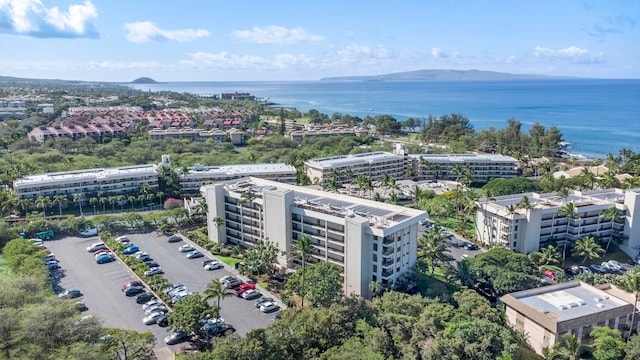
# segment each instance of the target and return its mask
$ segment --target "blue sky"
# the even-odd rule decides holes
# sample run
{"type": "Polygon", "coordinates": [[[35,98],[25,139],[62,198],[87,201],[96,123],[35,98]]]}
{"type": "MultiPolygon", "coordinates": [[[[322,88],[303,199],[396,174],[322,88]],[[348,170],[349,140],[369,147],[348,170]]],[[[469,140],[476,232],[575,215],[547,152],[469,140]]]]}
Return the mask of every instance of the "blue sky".
{"type": "Polygon", "coordinates": [[[372,75],[426,69],[475,69],[492,71],[601,78],[640,78],[640,0],[574,1],[570,0],[466,1],[411,0],[386,1],[372,0],[272,1],[154,0],[0,0],[0,75],[35,78],[123,82],[146,76],[162,81],[209,81],[316,80],[329,76],[372,75]]]}

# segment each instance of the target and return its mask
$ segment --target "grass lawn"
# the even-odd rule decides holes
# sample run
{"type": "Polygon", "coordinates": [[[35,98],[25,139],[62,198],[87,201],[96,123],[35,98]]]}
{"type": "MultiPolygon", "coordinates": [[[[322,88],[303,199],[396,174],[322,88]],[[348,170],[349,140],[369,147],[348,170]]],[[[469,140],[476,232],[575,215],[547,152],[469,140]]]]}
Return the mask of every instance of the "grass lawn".
{"type": "Polygon", "coordinates": [[[224,256],[222,255],[215,255],[216,257],[226,264],[235,268],[235,265],[241,261],[241,260],[236,258],[224,256]]]}

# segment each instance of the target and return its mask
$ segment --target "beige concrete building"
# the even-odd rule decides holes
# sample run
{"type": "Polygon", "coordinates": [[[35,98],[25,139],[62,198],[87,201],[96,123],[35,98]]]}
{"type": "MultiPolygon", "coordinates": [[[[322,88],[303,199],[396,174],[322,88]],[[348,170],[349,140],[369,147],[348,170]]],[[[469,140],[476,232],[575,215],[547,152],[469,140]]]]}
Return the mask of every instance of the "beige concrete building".
{"type": "Polygon", "coordinates": [[[246,164],[215,166],[209,166],[197,165],[188,168],[187,174],[180,174],[180,181],[184,195],[193,195],[200,194],[200,187],[206,184],[211,183],[224,182],[250,176],[290,184],[297,184],[297,171],[294,166],[281,163],[265,163],[261,164],[246,164]]]}
{"type": "MultiPolygon", "coordinates": [[[[572,281],[564,283],[517,292],[503,296],[499,301],[504,302],[507,321],[512,327],[526,335],[528,345],[537,353],[542,355],[542,348],[551,347],[557,342],[562,341],[563,334],[572,334],[584,343],[590,342],[589,333],[595,326],[605,326],[623,331],[630,328],[631,314],[635,307],[624,297],[633,296],[611,285],[595,287],[579,281],[572,281]]],[[[634,328],[638,328],[638,316],[634,328]]]]}
{"type": "Polygon", "coordinates": [[[418,222],[428,217],[427,213],[419,210],[291,185],[255,178],[246,178],[229,182],[205,186],[200,190],[208,205],[208,234],[211,241],[221,244],[235,244],[250,247],[259,240],[268,239],[275,242],[279,249],[285,253],[278,259],[282,266],[293,266],[290,255],[293,244],[303,235],[310,239],[315,250],[312,261],[324,261],[337,265],[344,276],[344,294],[355,293],[366,297],[370,297],[369,284],[373,281],[389,285],[416,263],[418,222]],[[217,227],[213,221],[218,217],[224,222],[217,227]]]}
{"type": "Polygon", "coordinates": [[[640,189],[610,189],[586,191],[571,191],[567,197],[562,197],[555,193],[528,193],[500,196],[490,199],[481,199],[477,201],[476,221],[478,225],[476,231],[476,238],[487,245],[500,245],[522,253],[537,251],[553,241],[561,245],[566,241],[573,242],[586,236],[607,239],[613,236],[624,235],[625,240],[619,245],[631,258],[636,258],[640,249],[640,189]],[[560,214],[561,209],[568,203],[574,203],[577,216],[570,219],[560,214]],[[617,209],[618,216],[612,219],[603,216],[604,212],[611,207],[617,209]]]}

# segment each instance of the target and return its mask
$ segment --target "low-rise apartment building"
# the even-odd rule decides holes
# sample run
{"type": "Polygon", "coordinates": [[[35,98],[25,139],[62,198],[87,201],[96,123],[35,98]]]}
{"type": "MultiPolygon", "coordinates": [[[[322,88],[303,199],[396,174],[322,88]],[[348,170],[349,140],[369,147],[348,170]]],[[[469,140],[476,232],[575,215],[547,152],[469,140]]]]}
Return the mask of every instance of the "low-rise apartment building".
{"type": "Polygon", "coordinates": [[[105,138],[124,138],[127,134],[127,129],[116,123],[86,123],[81,125],[71,124],[66,125],[42,126],[34,129],[27,134],[30,141],[42,142],[53,139],[65,137],[74,140],[86,137],[92,138],[99,143],[105,138]]]}
{"type": "MultiPolygon", "coordinates": [[[[633,302],[627,299],[634,296],[611,285],[604,285],[595,287],[579,281],[571,281],[564,283],[521,291],[503,296],[499,300],[505,304],[505,311],[508,324],[517,330],[524,333],[528,345],[537,353],[541,355],[544,348],[551,348],[556,343],[562,340],[562,335],[571,334],[577,337],[580,342],[589,344],[590,340],[589,334],[595,326],[607,326],[613,329],[619,329],[624,332],[631,328],[631,315],[635,311],[633,302]]],[[[633,328],[637,330],[640,317],[636,316],[633,328]]]]}
{"type": "Polygon", "coordinates": [[[405,179],[409,173],[414,173],[411,177],[426,180],[447,180],[456,181],[465,176],[463,172],[468,170],[473,181],[484,182],[494,178],[509,178],[517,176],[517,160],[507,156],[491,154],[409,154],[403,144],[397,144],[393,153],[383,151],[311,159],[305,162],[305,168],[306,174],[311,180],[323,185],[335,177],[337,185],[351,182],[359,175],[369,176],[373,180],[377,180],[385,173],[397,179],[405,179]]]}
{"type": "Polygon", "coordinates": [[[199,195],[200,188],[204,185],[210,183],[224,182],[250,176],[275,181],[282,183],[293,184],[297,184],[297,171],[294,166],[281,163],[265,163],[263,164],[248,164],[213,166],[196,165],[188,168],[187,173],[180,174],[180,181],[184,195],[199,195]]]}
{"type": "Polygon", "coordinates": [[[245,178],[224,183],[203,186],[201,192],[208,205],[208,234],[210,240],[219,244],[237,244],[249,248],[258,241],[267,239],[274,242],[282,253],[278,260],[280,265],[291,267],[295,265],[290,255],[292,247],[302,235],[310,239],[314,249],[311,262],[320,261],[334,263],[341,271],[344,279],[343,288],[345,294],[355,293],[370,298],[369,284],[373,281],[389,286],[415,264],[419,221],[428,217],[427,213],[419,210],[341,195],[303,187],[254,178],[245,178]]]}
{"type": "Polygon", "coordinates": [[[522,253],[530,253],[555,242],[563,245],[565,241],[572,242],[587,236],[603,239],[620,236],[625,239],[619,247],[634,259],[637,255],[640,248],[640,211],[634,211],[640,208],[640,189],[620,189],[613,188],[589,191],[571,191],[566,197],[553,193],[529,193],[499,196],[489,199],[481,199],[477,201],[476,226],[476,238],[487,245],[500,245],[522,253]],[[571,217],[564,214],[567,204],[573,204],[576,213],[571,217]],[[618,214],[612,217],[606,216],[605,211],[610,208],[615,208],[618,214]]]}
{"type": "Polygon", "coordinates": [[[33,175],[29,175],[18,179],[13,182],[13,187],[17,197],[22,198],[36,199],[40,196],[48,196],[98,193],[109,194],[124,194],[138,192],[142,184],[147,184],[151,192],[157,190],[158,184],[157,165],[149,164],[111,168],[101,168],[33,175]]]}

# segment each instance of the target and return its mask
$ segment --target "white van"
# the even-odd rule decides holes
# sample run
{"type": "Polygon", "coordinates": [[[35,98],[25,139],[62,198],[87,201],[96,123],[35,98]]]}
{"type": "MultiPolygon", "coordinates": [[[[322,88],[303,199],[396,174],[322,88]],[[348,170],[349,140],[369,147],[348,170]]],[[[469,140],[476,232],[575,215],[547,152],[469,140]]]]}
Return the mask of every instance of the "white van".
{"type": "Polygon", "coordinates": [[[98,234],[98,232],[96,228],[90,228],[85,230],[80,233],[81,235],[86,237],[93,236],[97,236],[98,234]]]}

